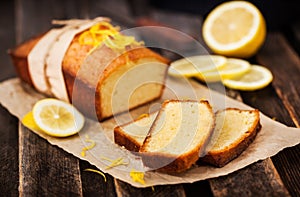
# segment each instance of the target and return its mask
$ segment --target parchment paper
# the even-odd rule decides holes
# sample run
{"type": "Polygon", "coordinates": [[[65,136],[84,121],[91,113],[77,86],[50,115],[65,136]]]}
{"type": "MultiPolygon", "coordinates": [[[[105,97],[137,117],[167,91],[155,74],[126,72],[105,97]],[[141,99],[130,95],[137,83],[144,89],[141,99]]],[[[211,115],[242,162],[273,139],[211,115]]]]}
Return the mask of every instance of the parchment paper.
{"type": "MultiPolygon", "coordinates": [[[[182,99],[208,99],[215,110],[222,109],[226,107],[234,107],[242,109],[253,109],[242,103],[207,88],[192,80],[168,78],[166,83],[166,87],[163,95],[161,99],[132,111],[105,121],[101,123],[88,119],[87,118],[83,130],[79,134],[65,138],[55,138],[38,131],[33,131],[45,139],[50,143],[59,147],[81,159],[89,162],[94,165],[102,171],[111,175],[136,187],[146,187],[155,185],[159,185],[183,183],[191,183],[197,181],[229,174],[259,160],[265,159],[274,155],[285,148],[297,145],[300,141],[300,129],[288,127],[280,123],[275,121],[261,113],[261,119],[262,129],[258,134],[253,143],[237,158],[222,168],[217,168],[207,165],[196,165],[186,172],[178,174],[168,174],[149,171],[145,172],[145,185],[133,181],[129,175],[130,170],[143,171],[148,170],[143,166],[139,157],[113,143],[113,129],[117,124],[121,124],[135,118],[141,114],[157,110],[162,100],[175,98],[182,99]],[[112,159],[116,159],[121,157],[129,164],[115,167],[110,169],[105,169],[110,163],[101,157],[106,157],[112,159]],[[85,135],[96,141],[96,146],[92,149],[86,152],[86,156],[82,157],[81,152],[83,147],[89,145],[85,141],[85,135]]],[[[45,97],[29,87],[22,85],[18,78],[14,78],[0,83],[0,103],[12,114],[21,119],[25,114],[31,110],[36,101],[45,97]]]]}

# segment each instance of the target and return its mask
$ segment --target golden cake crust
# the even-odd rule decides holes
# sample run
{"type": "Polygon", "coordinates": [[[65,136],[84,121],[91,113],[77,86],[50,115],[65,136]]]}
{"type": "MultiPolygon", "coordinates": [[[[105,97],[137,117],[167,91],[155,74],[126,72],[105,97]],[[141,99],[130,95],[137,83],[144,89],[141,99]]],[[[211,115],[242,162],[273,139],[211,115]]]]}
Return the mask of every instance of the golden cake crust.
{"type": "MultiPolygon", "coordinates": [[[[236,158],[253,142],[256,137],[257,133],[260,131],[261,127],[259,114],[259,110],[255,109],[256,110],[243,110],[235,108],[227,108],[226,110],[233,110],[239,113],[245,112],[246,111],[249,113],[254,113],[256,118],[251,127],[244,135],[243,133],[243,137],[238,140],[234,142],[228,147],[224,147],[223,149],[217,150],[212,150],[207,153],[201,160],[217,167],[222,167],[229,163],[231,161],[236,158]]],[[[216,113],[221,113],[223,110],[220,111],[216,113]]]]}

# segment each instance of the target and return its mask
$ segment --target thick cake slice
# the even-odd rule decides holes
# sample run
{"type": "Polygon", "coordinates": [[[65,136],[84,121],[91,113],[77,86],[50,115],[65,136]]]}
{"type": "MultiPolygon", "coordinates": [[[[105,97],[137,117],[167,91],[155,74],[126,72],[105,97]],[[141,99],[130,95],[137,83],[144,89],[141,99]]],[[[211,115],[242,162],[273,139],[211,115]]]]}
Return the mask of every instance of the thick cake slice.
{"type": "Polygon", "coordinates": [[[198,159],[203,153],[211,136],[215,123],[214,114],[211,107],[207,101],[178,101],[173,100],[169,101],[165,101],[162,106],[140,150],[140,151],[144,165],[148,167],[152,170],[157,170],[167,172],[181,172],[190,168],[198,159]]]}
{"type": "Polygon", "coordinates": [[[151,127],[153,122],[157,115],[157,113],[152,113],[150,114],[146,114],[133,121],[123,125],[115,127],[114,132],[114,139],[115,143],[121,146],[123,146],[128,150],[138,152],[144,141],[151,127]]]}
{"type": "Polygon", "coordinates": [[[221,110],[216,113],[216,123],[215,130],[210,142],[207,155],[200,159],[206,162],[218,167],[222,167],[232,160],[237,157],[252,143],[261,127],[260,121],[259,110],[243,110],[232,108],[228,108],[225,110],[221,110]]]}

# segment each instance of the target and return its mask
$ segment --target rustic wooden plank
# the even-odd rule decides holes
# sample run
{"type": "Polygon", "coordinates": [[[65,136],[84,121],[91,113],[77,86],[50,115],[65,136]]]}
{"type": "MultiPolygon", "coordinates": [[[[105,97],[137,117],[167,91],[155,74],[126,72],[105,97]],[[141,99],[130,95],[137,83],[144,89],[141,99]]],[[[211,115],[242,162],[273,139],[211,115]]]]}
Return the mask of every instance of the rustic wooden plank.
{"type": "Polygon", "coordinates": [[[105,176],[107,181],[105,182],[103,177],[95,172],[89,172],[84,170],[87,169],[93,169],[98,170],[96,167],[85,161],[80,160],[81,177],[82,183],[83,192],[83,196],[103,196],[112,197],[116,196],[114,181],[114,178],[108,174],[105,174],[105,176]]]}
{"type": "Polygon", "coordinates": [[[263,48],[257,58],[260,63],[268,67],[272,72],[276,76],[273,82],[273,85],[276,91],[289,113],[294,123],[298,127],[300,127],[300,112],[296,107],[300,105],[296,102],[300,99],[299,91],[300,92],[299,80],[300,72],[300,59],[296,52],[291,48],[286,40],[282,34],[278,33],[268,34],[267,40],[263,48]]]}
{"type": "Polygon", "coordinates": [[[115,181],[117,196],[121,197],[122,196],[126,196],[124,197],[131,196],[141,197],[145,196],[149,197],[154,196],[162,197],[167,196],[182,197],[186,196],[184,191],[182,185],[171,185],[157,186],[145,188],[136,188],[122,181],[116,180],[115,178],[115,181]]]}
{"type": "Polygon", "coordinates": [[[19,129],[19,146],[20,144],[19,159],[20,162],[19,167],[20,176],[19,185],[20,183],[19,190],[21,196],[59,196],[63,194],[67,196],[82,196],[82,191],[78,159],[59,148],[50,144],[45,140],[32,132],[20,124],[19,129]]]}
{"type": "Polygon", "coordinates": [[[216,197],[223,196],[269,196],[274,196],[272,197],[280,196],[284,196],[286,197],[290,195],[283,185],[279,176],[276,172],[276,170],[272,163],[270,159],[265,160],[261,161],[251,165],[243,169],[239,170],[228,176],[220,177],[218,179],[214,179],[210,180],[213,192],[216,197]]]}
{"type": "MultiPolygon", "coordinates": [[[[300,68],[300,58],[280,33],[270,33],[268,36],[264,46],[257,57],[259,63],[268,67],[275,76],[273,83],[274,88],[288,112],[289,116],[285,115],[283,116],[292,118],[289,120],[279,118],[282,122],[288,125],[295,125],[300,128],[300,106],[297,102],[300,98],[299,94],[300,90],[299,84],[300,68]]],[[[298,196],[300,192],[300,172],[299,168],[300,158],[299,151],[300,153],[300,145],[295,146],[295,147],[284,150],[272,158],[273,162],[279,173],[284,183],[292,196],[298,196]]],[[[267,104],[267,99],[265,103],[270,108],[265,110],[272,110],[272,109],[278,113],[273,116],[278,119],[281,112],[282,112],[281,107],[274,105],[267,104]]],[[[265,105],[262,103],[256,103],[260,105],[265,105]]]]}
{"type": "Polygon", "coordinates": [[[1,146],[0,151],[1,158],[0,161],[0,172],[1,170],[0,177],[0,189],[1,193],[5,194],[8,196],[18,196],[18,182],[19,178],[18,167],[18,149],[19,151],[18,144],[18,119],[13,116],[9,114],[9,112],[0,105],[0,136],[1,134],[0,141],[1,146]]]}
{"type": "MultiPolygon", "coordinates": [[[[2,195],[11,196],[18,196],[18,182],[19,178],[18,167],[18,128],[17,126],[18,120],[13,116],[4,108],[0,104],[0,142],[1,146],[0,151],[1,158],[0,161],[0,191],[2,195]]],[[[0,82],[11,77],[15,76],[15,72],[9,57],[7,54],[7,50],[15,44],[14,21],[14,1],[0,1],[0,11],[1,15],[0,20],[0,68],[0,82]]]]}

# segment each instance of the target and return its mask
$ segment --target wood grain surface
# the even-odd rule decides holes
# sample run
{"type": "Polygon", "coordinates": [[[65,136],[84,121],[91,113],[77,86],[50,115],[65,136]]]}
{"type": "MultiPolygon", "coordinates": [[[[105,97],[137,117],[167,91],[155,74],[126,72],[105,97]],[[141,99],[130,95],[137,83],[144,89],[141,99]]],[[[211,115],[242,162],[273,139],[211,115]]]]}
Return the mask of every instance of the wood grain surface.
{"type": "MultiPolygon", "coordinates": [[[[85,171],[86,168],[97,169],[93,165],[79,159],[52,145],[25,128],[20,129],[18,120],[0,105],[0,141],[1,145],[0,176],[0,192],[6,196],[154,196],[213,196],[300,196],[300,172],[299,168],[300,158],[299,154],[300,145],[283,150],[272,158],[257,162],[245,168],[226,176],[193,183],[165,186],[158,186],[140,189],[106,175],[107,181],[105,182],[102,176],[96,173],[85,171]]],[[[78,0],[68,0],[64,1],[54,0],[16,0],[14,1],[0,1],[0,37],[1,41],[0,50],[0,81],[16,76],[13,66],[6,51],[29,38],[46,31],[50,28],[52,19],[91,18],[101,15],[110,16],[115,23],[125,28],[138,24],[137,17],[128,1],[122,0],[90,0],[86,1],[78,0]]],[[[261,64],[269,68],[274,75],[274,81],[268,87],[258,91],[251,92],[235,91],[227,89],[227,95],[242,101],[251,106],[257,108],[265,114],[289,126],[300,127],[300,89],[298,80],[300,75],[300,67],[299,54],[292,48],[298,44],[291,45],[288,41],[297,39],[286,39],[284,32],[277,31],[269,33],[264,45],[257,55],[249,60],[252,64],[261,64]]],[[[153,9],[147,9],[147,12],[139,13],[139,17],[143,16],[161,25],[174,28],[180,31],[187,33],[204,44],[200,32],[200,27],[204,16],[153,9]]],[[[172,59],[178,58],[178,56],[166,51],[160,51],[166,56],[172,59]]],[[[138,8],[143,10],[144,3],[138,8]]],[[[160,39],[166,39],[163,35],[160,39]]]]}

